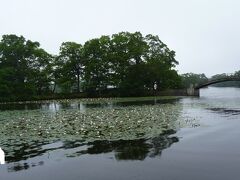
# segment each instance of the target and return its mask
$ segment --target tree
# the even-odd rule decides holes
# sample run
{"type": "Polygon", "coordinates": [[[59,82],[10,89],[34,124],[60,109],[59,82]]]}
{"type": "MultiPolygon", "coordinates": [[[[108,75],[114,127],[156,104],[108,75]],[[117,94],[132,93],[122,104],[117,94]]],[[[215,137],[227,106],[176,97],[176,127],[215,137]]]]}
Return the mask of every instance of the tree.
{"type": "MultiPolygon", "coordinates": [[[[148,35],[143,38],[138,38],[136,43],[132,43],[129,45],[129,49],[136,49],[131,47],[132,44],[137,44],[139,46],[135,48],[139,50],[138,51],[131,54],[132,51],[129,50],[130,58],[135,57],[141,57],[136,61],[132,61],[136,63],[132,63],[130,62],[128,68],[125,69],[129,70],[136,73],[128,73],[125,77],[122,84],[124,84],[123,88],[127,84],[134,87],[127,87],[130,89],[141,89],[142,91],[147,90],[153,90],[155,85],[157,85],[157,90],[171,88],[176,88],[180,86],[180,79],[176,71],[173,68],[179,63],[175,59],[175,52],[170,50],[159,38],[158,36],[148,35]],[[134,83],[128,82],[131,78],[131,80],[135,79],[134,83]],[[145,76],[141,78],[141,82],[138,78],[142,76],[143,75],[145,76]],[[136,52],[139,54],[137,56],[136,52]],[[140,40],[142,41],[140,44],[140,40]],[[138,65],[141,64],[141,66],[138,65]]],[[[138,37],[142,37],[138,32],[138,37]]]]}
{"type": "Polygon", "coordinates": [[[127,74],[129,75],[129,70],[133,71],[133,66],[136,65],[142,64],[144,60],[144,56],[147,52],[148,47],[146,41],[145,43],[144,38],[140,32],[131,33],[127,32],[123,32],[116,34],[112,35],[111,44],[111,51],[112,55],[111,57],[112,67],[112,72],[114,72],[112,77],[114,84],[115,87],[124,88],[125,81],[129,78],[127,74]]]}
{"type": "Polygon", "coordinates": [[[48,68],[48,64],[51,56],[41,48],[39,43],[27,40],[22,36],[10,35],[3,35],[0,44],[0,77],[2,85],[0,91],[6,92],[0,95],[7,94],[10,96],[17,96],[21,95],[22,96],[37,95],[41,90],[43,86],[48,87],[48,76],[46,70],[48,68]]]}
{"type": "Polygon", "coordinates": [[[185,73],[187,74],[182,74],[181,76],[182,82],[182,86],[185,88],[189,88],[191,84],[193,85],[206,83],[208,80],[208,79],[205,74],[199,74],[189,73],[185,73]]]}
{"type": "Polygon", "coordinates": [[[148,34],[145,39],[148,44],[149,49],[148,50],[146,57],[146,61],[148,65],[149,65],[151,70],[152,76],[151,86],[153,87],[154,84],[156,84],[158,90],[162,89],[171,88],[178,86],[179,82],[178,76],[176,71],[172,69],[179,63],[177,62],[175,58],[175,52],[169,49],[166,44],[165,44],[160,40],[158,36],[155,36],[148,34]],[[172,79],[174,85],[172,85],[171,81],[172,79]],[[174,82],[174,81],[178,81],[178,83],[174,82]]]}
{"type": "Polygon", "coordinates": [[[110,53],[110,40],[109,36],[102,36],[102,37],[85,42],[84,49],[85,67],[84,79],[85,83],[85,87],[87,91],[91,93],[97,91],[101,94],[101,91],[107,88],[107,86],[111,84],[110,75],[111,72],[110,67],[111,63],[110,58],[111,51],[110,53]]]}
{"type": "Polygon", "coordinates": [[[37,95],[41,95],[45,93],[45,94],[51,92],[51,84],[53,79],[52,74],[52,70],[53,56],[52,56],[45,51],[45,50],[39,48],[34,51],[35,57],[36,55],[35,59],[29,60],[29,71],[30,73],[27,81],[26,82],[29,86],[33,86],[37,95]]]}
{"type": "Polygon", "coordinates": [[[68,87],[71,88],[75,85],[77,85],[77,91],[79,94],[80,90],[80,79],[82,78],[83,74],[83,49],[82,45],[74,42],[63,42],[60,48],[60,53],[56,60],[57,61],[56,64],[59,69],[58,68],[58,72],[61,74],[60,78],[61,80],[59,81],[63,84],[67,84],[68,87]]]}
{"type": "Polygon", "coordinates": [[[39,43],[27,40],[23,36],[9,35],[4,35],[0,43],[0,92],[2,96],[11,96],[15,97],[20,96],[27,97],[47,94],[51,92],[55,92],[56,86],[60,88],[62,93],[80,92],[80,89],[93,94],[99,93],[100,96],[103,91],[108,92],[109,88],[113,88],[122,95],[143,95],[154,90],[157,84],[157,90],[180,87],[180,78],[177,72],[174,68],[178,63],[175,58],[175,52],[171,50],[160,40],[158,36],[150,35],[144,36],[139,32],[132,33],[128,32],[122,32],[109,36],[103,36],[87,41],[83,46],[75,42],[65,42],[61,44],[59,55],[55,56],[51,55],[41,48],[39,43]]]}
{"type": "MultiPolygon", "coordinates": [[[[225,81],[227,82],[216,83],[218,84],[213,84],[213,86],[218,87],[240,87],[240,82],[238,81],[225,81]]],[[[240,77],[240,71],[236,71],[235,73],[230,75],[225,73],[219,74],[217,74],[211,77],[211,79],[222,79],[232,77],[240,77]]]]}

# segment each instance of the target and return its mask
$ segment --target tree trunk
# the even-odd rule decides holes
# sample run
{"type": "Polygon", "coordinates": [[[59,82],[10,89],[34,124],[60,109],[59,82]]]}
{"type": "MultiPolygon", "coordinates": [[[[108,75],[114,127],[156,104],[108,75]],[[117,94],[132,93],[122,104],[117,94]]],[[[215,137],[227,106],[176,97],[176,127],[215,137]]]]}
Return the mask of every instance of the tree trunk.
{"type": "Polygon", "coordinates": [[[56,86],[56,82],[54,82],[54,86],[52,92],[55,93],[56,86]]]}
{"type": "Polygon", "coordinates": [[[78,71],[77,76],[77,93],[81,92],[80,91],[80,73],[78,71]]]}

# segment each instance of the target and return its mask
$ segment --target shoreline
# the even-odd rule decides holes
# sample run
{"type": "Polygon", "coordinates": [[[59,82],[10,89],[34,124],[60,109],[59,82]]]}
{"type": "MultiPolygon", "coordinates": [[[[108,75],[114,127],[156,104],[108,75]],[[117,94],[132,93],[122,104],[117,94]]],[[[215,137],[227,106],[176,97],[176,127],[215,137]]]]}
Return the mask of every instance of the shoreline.
{"type": "Polygon", "coordinates": [[[69,101],[77,101],[85,103],[99,103],[118,102],[131,102],[153,100],[171,100],[180,99],[187,96],[140,96],[138,97],[111,97],[105,98],[107,97],[93,98],[71,98],[55,99],[33,100],[23,101],[5,102],[0,102],[0,105],[4,105],[19,104],[34,104],[58,102],[66,103],[69,101]]]}
{"type": "Polygon", "coordinates": [[[48,101],[56,101],[65,100],[72,99],[70,100],[79,99],[86,100],[90,99],[91,100],[102,99],[106,100],[107,99],[114,99],[133,98],[148,98],[155,97],[153,98],[159,97],[157,98],[164,97],[180,97],[189,96],[186,89],[167,89],[169,90],[158,91],[145,93],[137,95],[128,96],[124,96],[116,93],[113,91],[106,92],[99,94],[96,91],[95,93],[90,95],[84,92],[79,93],[63,94],[55,94],[38,96],[28,97],[19,97],[15,98],[15,97],[9,100],[0,99],[0,104],[15,104],[30,103],[48,101]]]}

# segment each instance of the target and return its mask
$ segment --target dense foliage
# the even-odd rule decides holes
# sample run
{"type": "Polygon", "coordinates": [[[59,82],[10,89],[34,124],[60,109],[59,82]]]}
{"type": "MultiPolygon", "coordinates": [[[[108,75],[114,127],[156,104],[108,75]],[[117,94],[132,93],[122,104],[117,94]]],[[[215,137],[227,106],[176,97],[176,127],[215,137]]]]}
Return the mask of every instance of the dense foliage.
{"type": "MultiPolygon", "coordinates": [[[[223,74],[217,74],[211,77],[211,79],[222,79],[231,77],[235,77],[240,79],[240,71],[236,71],[235,73],[231,74],[221,73],[223,74]]],[[[218,87],[240,87],[240,81],[228,81],[226,82],[218,83],[213,85],[213,86],[218,87]]]]}
{"type": "MultiPolygon", "coordinates": [[[[205,74],[198,74],[190,73],[182,74],[181,76],[182,86],[183,88],[187,88],[191,86],[192,85],[194,86],[206,83],[207,82],[212,80],[216,80],[230,78],[239,78],[240,80],[240,71],[236,71],[235,73],[229,74],[225,73],[213,75],[212,77],[208,78],[207,78],[205,74]]],[[[214,84],[211,86],[220,87],[240,87],[240,81],[225,81],[227,82],[222,82],[214,84]]]]}
{"type": "Polygon", "coordinates": [[[185,88],[187,88],[191,86],[191,85],[196,86],[194,85],[202,84],[208,81],[208,79],[205,74],[199,74],[189,73],[185,73],[187,74],[182,74],[181,76],[182,82],[182,86],[185,88]]]}
{"type": "Polygon", "coordinates": [[[59,55],[55,56],[51,55],[41,48],[39,43],[28,40],[21,36],[11,35],[3,35],[0,44],[0,93],[1,99],[11,100],[28,98],[36,96],[57,93],[74,93],[85,92],[89,95],[100,94],[108,92],[112,89],[118,95],[141,95],[156,90],[180,88],[181,83],[181,79],[174,68],[178,63],[175,59],[175,52],[171,50],[160,40],[158,36],[148,35],[144,36],[139,32],[132,33],[126,32],[122,32],[111,36],[103,36],[88,41],[83,45],[73,42],[65,42],[61,44],[59,55]]]}
{"type": "Polygon", "coordinates": [[[24,97],[31,95],[40,95],[50,90],[51,74],[52,70],[51,68],[51,64],[53,60],[53,57],[47,53],[47,52],[40,48],[40,44],[38,42],[34,42],[27,40],[23,37],[19,37],[15,35],[4,35],[0,43],[0,93],[1,97],[8,98],[19,96],[24,97]]]}

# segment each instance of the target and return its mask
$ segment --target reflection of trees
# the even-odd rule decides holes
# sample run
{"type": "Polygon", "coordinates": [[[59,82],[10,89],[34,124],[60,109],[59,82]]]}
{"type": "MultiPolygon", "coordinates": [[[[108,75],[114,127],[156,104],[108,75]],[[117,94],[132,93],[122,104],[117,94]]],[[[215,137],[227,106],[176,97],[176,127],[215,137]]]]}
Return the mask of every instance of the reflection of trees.
{"type": "MultiPolygon", "coordinates": [[[[165,134],[166,135],[156,137],[151,140],[152,146],[151,150],[153,150],[149,153],[149,157],[154,157],[160,155],[161,155],[162,151],[167,148],[171,146],[174,142],[175,143],[179,141],[179,138],[175,136],[173,137],[169,137],[169,136],[165,134]]],[[[171,133],[175,133],[173,130],[171,133]]]]}
{"type": "Polygon", "coordinates": [[[157,99],[153,100],[149,100],[133,101],[111,102],[85,103],[79,102],[73,103],[67,102],[69,101],[64,102],[64,100],[57,102],[57,103],[49,101],[50,102],[34,103],[14,103],[4,104],[0,104],[0,109],[1,111],[6,110],[34,110],[43,109],[50,110],[48,109],[60,110],[55,106],[59,106],[60,109],[80,109],[80,106],[84,106],[84,108],[95,108],[102,107],[100,108],[114,107],[131,106],[135,105],[133,106],[140,105],[138,106],[147,105],[166,104],[166,103],[171,104],[173,104],[179,101],[179,99],[157,99]]]}
{"type": "Polygon", "coordinates": [[[18,144],[14,146],[10,155],[6,150],[6,162],[12,164],[8,164],[8,170],[9,172],[25,170],[29,169],[31,167],[40,166],[44,164],[43,160],[37,163],[32,163],[30,164],[26,162],[23,163],[19,161],[27,160],[27,159],[43,155],[49,151],[55,150],[56,148],[43,149],[42,146],[48,144],[47,142],[40,142],[24,143],[20,144],[17,141],[16,144],[18,144]]]}
{"type": "Polygon", "coordinates": [[[108,141],[106,140],[100,141],[96,141],[86,144],[82,141],[68,141],[64,142],[62,146],[59,147],[43,148],[43,144],[44,145],[50,144],[46,142],[36,142],[19,144],[17,149],[13,149],[12,154],[6,154],[6,160],[9,163],[8,172],[26,170],[32,167],[43,165],[44,163],[43,161],[34,164],[30,164],[26,162],[20,162],[20,161],[35,157],[40,156],[52,151],[59,149],[66,149],[64,150],[73,149],[82,149],[84,145],[88,147],[87,148],[68,155],[67,157],[73,157],[80,156],[86,154],[97,154],[113,152],[115,153],[115,158],[118,160],[144,160],[147,156],[152,158],[157,156],[161,156],[163,150],[169,147],[174,143],[178,142],[180,140],[174,136],[169,136],[177,132],[173,130],[168,130],[161,134],[157,137],[147,139],[125,140],[108,141]]]}
{"type": "Polygon", "coordinates": [[[14,163],[14,164],[9,166],[8,168],[8,172],[13,172],[17,171],[26,170],[30,168],[30,167],[41,166],[45,163],[42,161],[41,161],[37,163],[28,164],[30,163],[21,163],[17,162],[19,163],[14,163]]]}
{"type": "Polygon", "coordinates": [[[42,146],[48,144],[47,142],[38,142],[34,141],[36,142],[26,143],[27,142],[20,144],[18,143],[20,142],[16,142],[15,145],[10,145],[8,146],[13,146],[8,148],[11,149],[12,147],[11,153],[10,155],[8,152],[7,150],[6,152],[6,162],[10,163],[12,162],[16,162],[29,159],[30,158],[42,155],[46,153],[47,151],[51,151],[57,149],[55,148],[43,149],[42,146]]]}
{"type": "Polygon", "coordinates": [[[240,110],[234,109],[219,108],[207,108],[207,109],[212,111],[215,112],[227,115],[239,115],[240,114],[240,110]]]}
{"type": "Polygon", "coordinates": [[[106,153],[114,151],[116,159],[121,160],[132,160],[137,159],[144,160],[149,151],[150,146],[146,142],[146,140],[142,139],[138,139],[140,140],[120,140],[111,142],[107,141],[97,141],[91,144],[91,148],[90,146],[85,152],[80,152],[80,154],[95,154],[106,153]]]}
{"type": "Polygon", "coordinates": [[[43,106],[40,104],[35,103],[27,104],[13,104],[9,103],[11,104],[0,104],[0,110],[2,111],[9,110],[7,111],[12,110],[30,110],[39,109],[43,106]]]}
{"type": "MultiPolygon", "coordinates": [[[[153,106],[136,106],[143,104],[161,104],[165,102],[156,100],[156,101],[118,103],[106,104],[102,106],[111,106],[119,108],[114,108],[110,111],[106,108],[93,109],[92,107],[101,105],[103,104],[95,104],[84,114],[78,110],[68,111],[63,110],[55,113],[42,111],[31,111],[31,115],[26,111],[16,111],[20,114],[15,115],[16,112],[5,113],[2,116],[6,115],[8,122],[1,121],[2,128],[1,144],[5,148],[6,156],[6,162],[9,163],[9,171],[16,171],[31,168],[32,164],[24,163],[30,158],[48,155],[49,152],[59,149],[65,150],[67,157],[78,156],[85,154],[96,154],[114,152],[116,160],[143,160],[147,157],[153,157],[160,156],[163,150],[171,146],[173,143],[178,142],[178,138],[168,136],[175,133],[173,130],[163,131],[167,129],[177,129],[178,125],[178,119],[181,106],[168,104],[163,106],[159,105],[153,106]],[[60,146],[53,148],[51,143],[60,139],[68,139],[60,146]],[[144,139],[145,135],[155,136],[160,133],[162,134],[154,138],[144,139]],[[133,140],[113,140],[119,138],[128,139],[133,140]],[[91,143],[85,143],[90,140],[96,140],[91,143]],[[124,107],[122,106],[134,105],[130,107],[124,107]],[[111,139],[109,140],[97,140],[98,139],[111,139]],[[67,154],[73,151],[76,153],[67,154]],[[45,145],[49,145],[47,149],[45,145]]],[[[59,107],[52,107],[53,110],[60,109],[76,109],[75,105],[71,106],[59,103],[58,104],[59,107]]],[[[56,104],[49,104],[40,104],[42,109],[47,109],[56,104]]],[[[78,109],[82,108],[76,103],[78,109]]],[[[177,102],[174,99],[171,103],[177,102]]],[[[84,108],[88,106],[83,104],[84,108]]],[[[167,99],[166,103],[170,103],[167,99]]]]}
{"type": "MultiPolygon", "coordinates": [[[[108,141],[97,141],[87,144],[90,146],[85,150],[81,150],[69,156],[74,156],[72,157],[79,156],[85,154],[97,154],[113,152],[115,153],[115,158],[118,160],[143,160],[147,157],[155,157],[161,155],[162,151],[167,148],[171,146],[174,143],[179,141],[180,140],[176,137],[169,137],[170,134],[174,134],[175,132],[174,130],[170,130],[162,134],[157,137],[149,139],[126,140],[108,141]]],[[[68,148],[70,147],[69,141],[67,144],[68,148]]]]}

